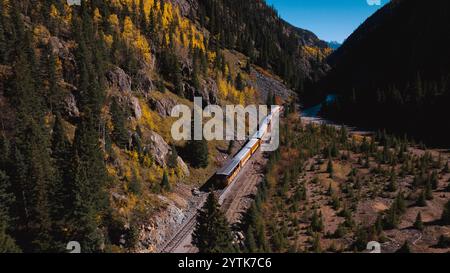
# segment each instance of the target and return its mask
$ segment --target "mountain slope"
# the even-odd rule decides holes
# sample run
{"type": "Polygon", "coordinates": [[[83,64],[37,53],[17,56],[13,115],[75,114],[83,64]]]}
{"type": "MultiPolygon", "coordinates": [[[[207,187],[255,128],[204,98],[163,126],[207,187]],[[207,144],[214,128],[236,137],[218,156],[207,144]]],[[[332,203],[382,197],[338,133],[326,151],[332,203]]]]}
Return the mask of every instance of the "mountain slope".
{"type": "Polygon", "coordinates": [[[259,104],[271,93],[287,100],[293,93],[282,81],[296,87],[293,75],[299,74],[312,79],[320,70],[327,49],[312,33],[292,28],[282,21],[261,1],[246,1],[242,10],[237,7],[239,1],[213,1],[179,0],[166,1],[146,0],[82,1],[82,6],[68,6],[64,1],[0,0],[0,162],[0,236],[8,245],[0,251],[49,252],[65,252],[66,243],[75,240],[82,244],[84,252],[117,251],[154,251],[177,227],[191,204],[191,190],[207,180],[229,155],[225,152],[230,145],[226,141],[198,142],[177,142],[172,139],[170,129],[174,120],[168,116],[176,104],[192,105],[193,96],[200,96],[206,104],[259,104]],[[236,26],[245,26],[245,30],[251,30],[251,36],[242,35],[236,26]],[[254,45],[251,55],[245,55],[244,45],[254,45]],[[250,6],[264,13],[255,16],[250,6]],[[299,67],[293,60],[293,56],[303,61],[299,67]],[[214,22],[227,28],[218,29],[210,23],[214,22]],[[205,10],[213,3],[217,8],[205,10]]]}
{"type": "MultiPolygon", "coordinates": [[[[330,115],[368,125],[397,129],[421,136],[429,135],[448,115],[445,104],[449,102],[449,92],[448,88],[450,68],[450,53],[446,40],[450,33],[450,2],[441,0],[432,3],[416,0],[410,1],[392,1],[373,15],[354,32],[339,49],[329,56],[328,61],[333,69],[322,82],[322,90],[342,94],[339,109],[328,110],[330,115]]],[[[446,136],[437,135],[440,140],[445,140],[446,136]]]]}

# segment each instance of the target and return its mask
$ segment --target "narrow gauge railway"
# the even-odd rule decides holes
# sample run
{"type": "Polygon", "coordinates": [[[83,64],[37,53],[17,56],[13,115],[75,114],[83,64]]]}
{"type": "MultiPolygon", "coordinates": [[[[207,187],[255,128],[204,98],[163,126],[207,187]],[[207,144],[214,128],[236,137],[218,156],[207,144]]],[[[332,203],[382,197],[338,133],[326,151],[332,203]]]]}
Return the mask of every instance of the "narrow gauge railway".
{"type": "Polygon", "coordinates": [[[267,134],[272,131],[273,117],[281,111],[283,107],[277,106],[272,109],[270,114],[263,120],[259,126],[259,128],[248,140],[244,147],[231,159],[219,170],[218,170],[215,175],[216,187],[227,187],[231,185],[235,179],[242,169],[251,158],[258,150],[261,146],[267,134]]]}

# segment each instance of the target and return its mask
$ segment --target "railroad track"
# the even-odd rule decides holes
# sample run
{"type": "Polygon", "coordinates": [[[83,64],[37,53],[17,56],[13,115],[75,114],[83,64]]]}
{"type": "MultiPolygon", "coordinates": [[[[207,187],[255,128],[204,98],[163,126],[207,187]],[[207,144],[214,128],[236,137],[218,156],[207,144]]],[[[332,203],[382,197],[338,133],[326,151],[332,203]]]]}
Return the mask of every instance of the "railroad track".
{"type": "MultiPolygon", "coordinates": [[[[259,177],[256,170],[251,171],[250,176],[250,180],[245,181],[241,186],[235,184],[242,178],[243,173],[250,170],[250,163],[249,161],[241,172],[230,185],[228,188],[215,192],[223,202],[221,205],[227,216],[230,215],[229,219],[237,213],[236,211],[242,203],[242,198],[249,194],[250,189],[257,183],[259,177]]],[[[188,219],[179,229],[175,234],[161,249],[158,253],[172,253],[176,251],[187,237],[193,232],[196,224],[196,211],[188,219]]],[[[206,193],[202,200],[196,208],[196,210],[201,209],[206,201],[207,196],[206,193]]],[[[193,253],[195,248],[191,247],[186,251],[189,253],[193,253]]],[[[256,164],[254,160],[252,164],[256,164]]]]}
{"type": "Polygon", "coordinates": [[[195,215],[193,215],[189,220],[177,233],[168,243],[160,252],[163,253],[173,253],[182,243],[186,238],[194,229],[196,222],[195,215]]]}
{"type": "Polygon", "coordinates": [[[229,206],[224,208],[228,217],[226,217],[230,220],[235,220],[234,218],[235,214],[239,213],[238,209],[241,205],[243,201],[243,198],[250,194],[252,189],[258,181],[258,177],[254,174],[252,174],[249,180],[247,180],[245,184],[244,182],[244,187],[236,191],[236,195],[234,198],[230,198],[229,206]]]}
{"type": "MultiPolygon", "coordinates": [[[[170,253],[174,252],[192,231],[194,230],[196,222],[196,213],[193,213],[188,219],[180,228],[175,234],[166,244],[159,252],[160,253],[170,253]]],[[[204,196],[199,204],[196,209],[197,210],[201,208],[205,202],[206,200],[206,196],[204,196]]]]}

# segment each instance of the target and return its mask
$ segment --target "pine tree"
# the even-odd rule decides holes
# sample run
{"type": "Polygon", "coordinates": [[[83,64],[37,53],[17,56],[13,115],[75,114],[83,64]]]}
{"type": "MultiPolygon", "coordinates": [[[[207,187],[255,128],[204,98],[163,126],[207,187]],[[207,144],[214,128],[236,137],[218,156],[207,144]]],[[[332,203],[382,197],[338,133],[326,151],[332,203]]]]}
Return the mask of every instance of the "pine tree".
{"type": "Polygon", "coordinates": [[[127,128],[126,130],[125,121],[125,115],[122,109],[119,105],[117,101],[118,100],[114,98],[111,105],[111,113],[113,125],[114,126],[112,134],[113,135],[113,139],[117,145],[121,148],[125,148],[128,146],[129,140],[129,134],[127,128]]]}
{"type": "Polygon", "coordinates": [[[397,177],[395,174],[396,173],[392,173],[389,181],[388,190],[391,192],[396,192],[398,190],[398,186],[397,177]]]}
{"type": "Polygon", "coordinates": [[[399,214],[401,214],[405,213],[407,208],[406,205],[406,201],[405,201],[403,193],[399,193],[397,197],[396,198],[395,203],[394,205],[399,214]]]}
{"type": "Polygon", "coordinates": [[[414,224],[413,227],[418,230],[423,231],[424,227],[424,225],[422,221],[422,217],[420,211],[417,216],[414,224]]]}
{"type": "Polygon", "coordinates": [[[431,181],[428,181],[425,186],[425,196],[427,200],[433,200],[434,198],[432,190],[432,186],[430,182],[431,181]]]}
{"type": "Polygon", "coordinates": [[[417,202],[416,201],[417,206],[422,207],[428,206],[427,205],[426,200],[427,202],[427,200],[425,191],[422,191],[419,196],[417,202]]]}
{"type": "Polygon", "coordinates": [[[105,191],[105,186],[108,179],[104,160],[99,141],[99,135],[94,123],[95,118],[91,116],[89,110],[84,114],[86,115],[79,125],[76,131],[74,145],[74,154],[72,157],[72,184],[73,190],[71,199],[73,200],[72,209],[69,214],[72,228],[71,233],[72,238],[83,245],[83,252],[99,252],[102,242],[102,235],[99,227],[100,223],[98,217],[101,211],[108,206],[108,200],[105,191]]]}
{"type": "Polygon", "coordinates": [[[70,193],[72,189],[70,182],[71,181],[70,164],[72,151],[71,150],[71,145],[67,137],[61,117],[58,113],[56,117],[53,129],[53,133],[51,142],[52,152],[51,156],[55,165],[55,180],[50,192],[51,200],[52,218],[57,221],[63,221],[66,211],[68,211],[70,204],[70,193]]]}
{"type": "Polygon", "coordinates": [[[58,88],[58,83],[60,76],[57,71],[57,57],[53,53],[49,46],[47,49],[49,57],[48,56],[46,67],[48,75],[49,83],[48,92],[47,97],[48,95],[48,103],[49,107],[53,112],[58,113],[62,111],[61,103],[63,100],[63,92],[58,88]]]}
{"type": "Polygon", "coordinates": [[[311,221],[311,230],[314,232],[320,232],[324,230],[324,226],[322,214],[321,212],[314,211],[311,221]]]}
{"type": "Polygon", "coordinates": [[[161,188],[162,190],[167,192],[171,191],[171,187],[168,176],[167,171],[164,171],[163,176],[161,183],[161,188]]]}
{"type": "Polygon", "coordinates": [[[194,168],[205,168],[207,167],[209,163],[209,158],[208,160],[209,155],[208,142],[204,139],[200,140],[193,140],[189,141],[188,146],[191,156],[191,163],[194,168]]]}
{"type": "Polygon", "coordinates": [[[410,248],[409,243],[406,241],[402,247],[398,250],[397,249],[396,253],[408,254],[406,253],[412,253],[411,249],[410,248]]]}
{"type": "Polygon", "coordinates": [[[314,253],[321,253],[322,251],[321,244],[321,240],[320,235],[319,233],[315,233],[313,237],[313,240],[311,250],[314,253]]]}
{"type": "Polygon", "coordinates": [[[437,171],[433,171],[431,174],[429,179],[431,184],[432,189],[434,190],[438,189],[439,185],[439,179],[437,171]]]}
{"type": "Polygon", "coordinates": [[[14,195],[10,193],[10,184],[9,179],[4,172],[0,170],[0,253],[7,253],[20,252],[20,248],[16,244],[14,240],[8,233],[11,224],[10,213],[10,207],[14,201],[14,195]]]}
{"type": "Polygon", "coordinates": [[[228,253],[233,252],[233,247],[232,243],[233,239],[229,224],[219,205],[214,193],[210,193],[206,202],[202,210],[199,211],[197,217],[197,223],[193,235],[193,244],[198,248],[200,253],[228,253]]]}
{"type": "Polygon", "coordinates": [[[4,4],[3,0],[0,0],[0,63],[5,63],[7,59],[7,46],[8,46],[6,38],[5,28],[4,23],[6,20],[4,10],[4,4]]]}
{"type": "Polygon", "coordinates": [[[2,133],[0,133],[0,170],[6,170],[8,164],[10,148],[10,144],[8,138],[2,133]]]}
{"type": "Polygon", "coordinates": [[[450,225],[450,200],[444,207],[444,208],[441,219],[443,225],[450,225]]]}
{"type": "Polygon", "coordinates": [[[235,80],[235,85],[237,90],[242,91],[243,91],[245,87],[244,84],[241,73],[238,73],[235,80]]]}
{"type": "Polygon", "coordinates": [[[445,165],[444,170],[443,168],[443,173],[448,174],[450,171],[449,167],[449,163],[447,162],[445,165]]]}
{"type": "Polygon", "coordinates": [[[149,33],[148,30],[147,22],[147,18],[144,7],[144,0],[139,0],[139,16],[140,26],[141,30],[145,33],[149,33]]]}
{"type": "Polygon", "coordinates": [[[179,167],[178,166],[178,153],[176,148],[174,144],[172,144],[171,147],[171,151],[169,156],[167,162],[168,167],[173,168],[179,167]]]}
{"type": "Polygon", "coordinates": [[[142,186],[140,181],[139,180],[135,171],[133,171],[133,176],[132,174],[131,180],[128,187],[130,192],[137,196],[140,196],[142,193],[142,186]]]}
{"type": "Polygon", "coordinates": [[[328,160],[327,171],[330,175],[330,177],[333,177],[334,173],[334,168],[333,163],[331,158],[328,160]]]}
{"type": "Polygon", "coordinates": [[[245,244],[248,252],[251,253],[257,253],[258,251],[258,249],[254,235],[254,231],[253,227],[250,226],[247,230],[245,238],[245,244]]]}

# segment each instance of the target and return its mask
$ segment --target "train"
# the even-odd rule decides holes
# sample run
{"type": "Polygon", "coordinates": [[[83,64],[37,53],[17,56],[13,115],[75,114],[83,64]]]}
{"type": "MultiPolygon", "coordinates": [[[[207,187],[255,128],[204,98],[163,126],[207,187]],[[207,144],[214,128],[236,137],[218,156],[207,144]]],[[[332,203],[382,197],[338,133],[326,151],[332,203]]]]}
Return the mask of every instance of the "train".
{"type": "Polygon", "coordinates": [[[269,115],[265,117],[259,126],[259,129],[249,138],[245,144],[237,154],[232,158],[220,169],[216,172],[215,176],[216,186],[222,187],[226,187],[232,184],[237,176],[245,165],[246,165],[253,155],[257,152],[261,145],[266,135],[271,131],[272,127],[273,119],[274,115],[282,111],[282,106],[277,106],[273,107],[269,115]]]}

